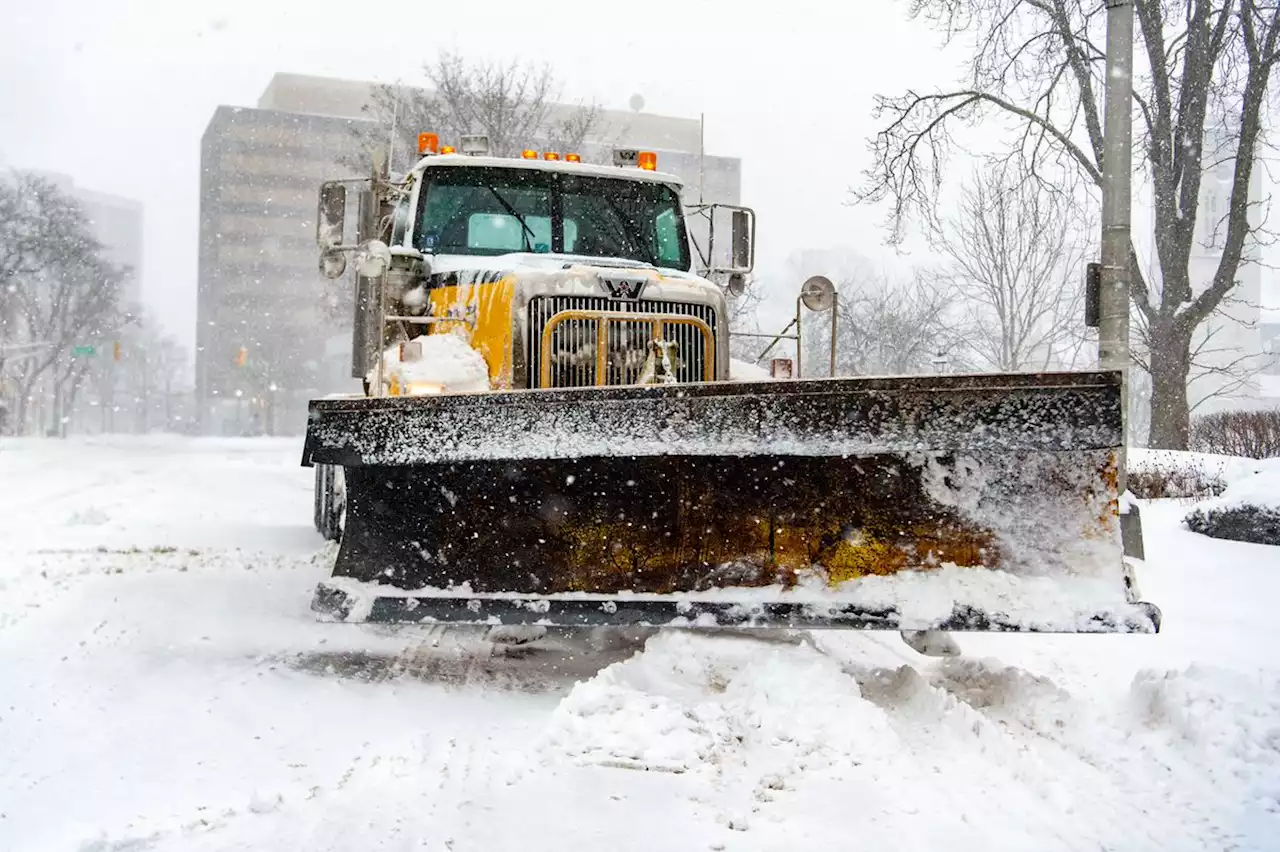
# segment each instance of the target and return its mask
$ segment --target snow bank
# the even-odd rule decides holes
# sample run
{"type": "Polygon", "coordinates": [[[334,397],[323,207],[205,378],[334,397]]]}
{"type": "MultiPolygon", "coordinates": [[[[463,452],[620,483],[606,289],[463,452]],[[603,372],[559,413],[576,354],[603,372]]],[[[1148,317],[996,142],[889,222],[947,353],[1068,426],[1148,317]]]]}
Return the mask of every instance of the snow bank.
{"type": "Polygon", "coordinates": [[[1183,451],[1153,449],[1133,447],[1127,450],[1127,465],[1130,473],[1175,470],[1198,474],[1205,478],[1220,478],[1228,484],[1253,474],[1263,463],[1255,459],[1233,456],[1183,451]]]}
{"type": "MultiPolygon", "coordinates": [[[[488,366],[482,355],[473,348],[464,336],[452,333],[421,335],[405,345],[397,344],[385,350],[384,386],[389,388],[394,381],[406,389],[413,385],[439,386],[432,392],[459,393],[483,392],[490,389],[488,366]]],[[[377,369],[375,365],[366,378],[372,387],[377,381],[377,369]]]]}
{"type": "Polygon", "coordinates": [[[1280,546],[1280,459],[1258,461],[1257,472],[1234,481],[1220,496],[1201,502],[1183,519],[1191,530],[1208,536],[1230,540],[1280,546]]]}
{"type": "Polygon", "coordinates": [[[1196,508],[1205,511],[1217,509],[1235,509],[1245,506],[1253,506],[1280,511],[1280,459],[1259,460],[1247,459],[1238,460],[1249,462],[1250,473],[1244,473],[1244,467],[1237,468],[1236,474],[1222,495],[1200,503],[1196,508]]]}

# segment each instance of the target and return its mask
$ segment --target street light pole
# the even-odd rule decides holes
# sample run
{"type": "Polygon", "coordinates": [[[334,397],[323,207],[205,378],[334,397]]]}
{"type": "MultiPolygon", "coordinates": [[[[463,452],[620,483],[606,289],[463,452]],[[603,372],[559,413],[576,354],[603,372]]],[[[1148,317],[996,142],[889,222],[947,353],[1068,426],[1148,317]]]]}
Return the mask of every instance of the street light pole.
{"type": "Polygon", "coordinates": [[[1102,199],[1101,270],[1099,308],[1099,367],[1104,370],[1120,370],[1122,374],[1121,406],[1123,428],[1118,475],[1121,494],[1125,491],[1128,430],[1129,298],[1131,228],[1132,86],[1134,9],[1131,0],[1107,0],[1107,34],[1102,199]]]}

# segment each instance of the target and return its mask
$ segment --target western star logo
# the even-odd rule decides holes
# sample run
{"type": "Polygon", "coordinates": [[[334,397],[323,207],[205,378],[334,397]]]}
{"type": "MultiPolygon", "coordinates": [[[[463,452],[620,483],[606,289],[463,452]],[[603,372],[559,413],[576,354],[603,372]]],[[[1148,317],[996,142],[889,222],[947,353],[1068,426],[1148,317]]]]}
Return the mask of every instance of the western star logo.
{"type": "Polygon", "coordinates": [[[603,277],[599,278],[602,286],[610,298],[619,299],[635,300],[640,298],[647,283],[647,279],[641,278],[603,277]]]}

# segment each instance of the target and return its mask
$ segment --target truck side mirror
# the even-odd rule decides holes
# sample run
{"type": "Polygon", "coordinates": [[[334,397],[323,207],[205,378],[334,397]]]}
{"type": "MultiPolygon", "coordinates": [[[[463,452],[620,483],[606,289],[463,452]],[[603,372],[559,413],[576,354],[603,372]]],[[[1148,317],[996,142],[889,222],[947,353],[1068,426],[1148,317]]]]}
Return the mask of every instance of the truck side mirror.
{"type": "Polygon", "coordinates": [[[333,181],[322,183],[320,190],[317,217],[317,244],[324,251],[343,244],[346,208],[346,187],[344,183],[333,181]]]}
{"type": "Polygon", "coordinates": [[[751,218],[746,210],[733,210],[732,215],[732,265],[739,270],[750,270],[753,265],[753,249],[751,235],[751,218]]]}
{"type": "Polygon", "coordinates": [[[732,205],[714,203],[701,208],[707,216],[709,225],[707,256],[711,273],[746,275],[752,271],[754,264],[754,248],[755,214],[750,208],[732,205]],[[728,261],[727,265],[719,265],[716,259],[725,256],[716,250],[717,240],[717,211],[726,211],[730,213],[730,227],[728,261]]]}

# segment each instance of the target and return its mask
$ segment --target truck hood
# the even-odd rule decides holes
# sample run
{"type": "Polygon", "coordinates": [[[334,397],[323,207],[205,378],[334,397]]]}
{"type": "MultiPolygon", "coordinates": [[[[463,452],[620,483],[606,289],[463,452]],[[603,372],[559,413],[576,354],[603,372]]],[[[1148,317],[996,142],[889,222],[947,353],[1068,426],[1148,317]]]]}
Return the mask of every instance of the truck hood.
{"type": "Polygon", "coordinates": [[[485,272],[529,271],[552,272],[582,267],[604,270],[646,271],[655,273],[662,278],[696,281],[705,280],[689,271],[656,267],[647,263],[627,259],[594,257],[568,254],[514,252],[500,255],[488,256],[442,254],[431,256],[430,261],[433,273],[443,273],[468,271],[485,272]]]}

